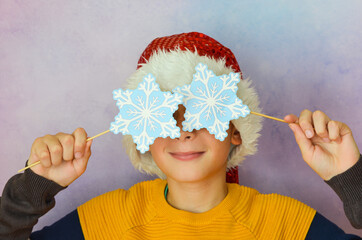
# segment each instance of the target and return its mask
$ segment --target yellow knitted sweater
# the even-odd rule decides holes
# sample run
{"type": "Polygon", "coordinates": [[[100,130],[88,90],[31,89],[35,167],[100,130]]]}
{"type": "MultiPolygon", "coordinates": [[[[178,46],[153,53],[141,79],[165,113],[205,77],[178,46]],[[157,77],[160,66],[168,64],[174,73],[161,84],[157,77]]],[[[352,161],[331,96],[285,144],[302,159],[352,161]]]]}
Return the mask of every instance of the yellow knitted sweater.
{"type": "Polygon", "coordinates": [[[147,181],[136,184],[128,190],[119,189],[99,196],[78,207],[78,213],[83,233],[86,240],[149,239],[165,239],[169,240],[202,239],[208,240],[215,239],[291,239],[296,240],[305,238],[316,211],[304,204],[294,199],[276,194],[261,194],[254,189],[236,184],[228,184],[228,194],[219,205],[204,213],[193,213],[176,209],[167,203],[164,196],[164,191],[166,184],[166,180],[157,179],[152,181],[147,181]]]}

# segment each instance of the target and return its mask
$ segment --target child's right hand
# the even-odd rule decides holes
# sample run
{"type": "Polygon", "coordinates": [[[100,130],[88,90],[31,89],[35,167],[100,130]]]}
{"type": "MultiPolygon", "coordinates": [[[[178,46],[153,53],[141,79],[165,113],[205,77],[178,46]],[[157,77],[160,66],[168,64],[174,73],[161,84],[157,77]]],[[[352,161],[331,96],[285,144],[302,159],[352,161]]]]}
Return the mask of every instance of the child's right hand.
{"type": "Polygon", "coordinates": [[[82,128],[78,128],[72,133],[74,134],[59,133],[55,135],[48,135],[36,139],[32,146],[28,164],[29,165],[40,160],[41,163],[31,168],[31,170],[37,174],[55,182],[64,187],[69,185],[76,179],[82,175],[86,169],[88,161],[91,154],[91,149],[92,140],[87,142],[87,132],[82,128]]]}

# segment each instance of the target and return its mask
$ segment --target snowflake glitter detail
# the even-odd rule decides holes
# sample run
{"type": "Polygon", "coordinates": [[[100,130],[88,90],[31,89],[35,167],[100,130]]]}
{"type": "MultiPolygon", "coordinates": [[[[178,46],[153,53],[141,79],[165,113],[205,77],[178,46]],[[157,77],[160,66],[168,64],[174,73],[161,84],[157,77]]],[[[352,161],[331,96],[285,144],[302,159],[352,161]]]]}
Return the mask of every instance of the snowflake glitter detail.
{"type": "Polygon", "coordinates": [[[211,70],[208,70],[207,65],[200,63],[195,67],[196,72],[193,76],[193,80],[191,84],[176,88],[172,91],[184,95],[184,104],[186,108],[185,116],[185,120],[182,125],[184,131],[191,131],[195,129],[206,128],[212,134],[214,134],[216,139],[223,141],[227,135],[226,131],[229,127],[230,120],[239,118],[240,116],[245,117],[251,113],[247,105],[243,105],[241,100],[236,96],[237,88],[237,84],[240,80],[240,74],[231,72],[231,73],[227,75],[216,76],[211,70]]]}
{"type": "Polygon", "coordinates": [[[117,135],[120,132],[125,135],[125,134],[132,135],[133,141],[137,144],[137,148],[142,154],[149,150],[149,145],[151,145],[157,137],[168,137],[173,138],[180,137],[180,129],[176,126],[176,122],[172,114],[178,109],[178,105],[182,103],[183,96],[177,93],[173,94],[169,92],[161,92],[159,86],[155,81],[155,77],[151,74],[149,74],[144,77],[142,81],[135,90],[128,90],[117,89],[113,91],[113,98],[117,101],[117,105],[120,110],[119,114],[115,117],[115,121],[111,123],[110,130],[117,135]]]}

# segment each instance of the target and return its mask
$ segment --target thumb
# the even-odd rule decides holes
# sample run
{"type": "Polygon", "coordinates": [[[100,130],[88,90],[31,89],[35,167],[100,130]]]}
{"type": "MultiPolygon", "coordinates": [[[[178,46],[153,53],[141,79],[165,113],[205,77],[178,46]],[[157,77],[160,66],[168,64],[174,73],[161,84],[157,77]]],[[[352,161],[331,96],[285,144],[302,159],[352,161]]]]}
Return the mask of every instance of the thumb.
{"type": "Polygon", "coordinates": [[[305,161],[311,159],[314,151],[314,146],[311,141],[311,140],[306,137],[303,131],[299,125],[299,124],[290,123],[289,126],[293,132],[297,143],[301,151],[303,158],[305,161]]]}
{"type": "Polygon", "coordinates": [[[93,140],[94,139],[90,140],[86,143],[86,147],[84,155],[85,155],[84,160],[85,158],[85,163],[83,164],[87,165],[88,160],[91,155],[91,147],[93,140]]]}
{"type": "Polygon", "coordinates": [[[79,159],[75,159],[77,166],[81,173],[80,174],[80,175],[85,171],[87,167],[88,161],[91,155],[91,149],[92,141],[94,140],[89,140],[86,144],[86,148],[83,157],[79,159]]]}

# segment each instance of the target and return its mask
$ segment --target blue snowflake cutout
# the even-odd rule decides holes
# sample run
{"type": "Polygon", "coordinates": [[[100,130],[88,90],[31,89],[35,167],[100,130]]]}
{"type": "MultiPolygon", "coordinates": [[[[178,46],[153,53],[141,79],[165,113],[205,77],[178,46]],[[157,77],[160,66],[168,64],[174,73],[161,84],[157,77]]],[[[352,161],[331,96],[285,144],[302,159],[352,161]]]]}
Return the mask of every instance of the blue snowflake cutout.
{"type": "Polygon", "coordinates": [[[240,80],[240,74],[231,72],[231,73],[227,75],[216,76],[205,64],[199,63],[195,68],[196,72],[193,76],[193,80],[190,85],[185,85],[174,89],[173,92],[182,94],[184,97],[183,101],[186,108],[185,116],[185,120],[182,125],[184,131],[192,131],[195,129],[205,128],[212,134],[214,134],[216,139],[223,141],[227,135],[226,131],[229,127],[230,120],[239,118],[240,116],[245,117],[250,113],[248,106],[242,104],[242,100],[237,97],[236,93],[238,88],[237,84],[240,80]]]}
{"type": "Polygon", "coordinates": [[[155,77],[151,74],[149,74],[144,77],[142,81],[135,90],[128,90],[117,89],[113,91],[113,97],[117,102],[120,112],[115,118],[115,121],[110,124],[110,131],[116,134],[120,133],[130,135],[132,135],[133,141],[137,144],[137,148],[142,154],[149,150],[149,146],[153,143],[156,138],[160,137],[167,138],[165,137],[175,138],[180,137],[180,129],[176,126],[176,122],[172,114],[178,109],[178,105],[182,103],[183,96],[180,94],[160,91],[159,85],[155,81],[155,77]]]}

